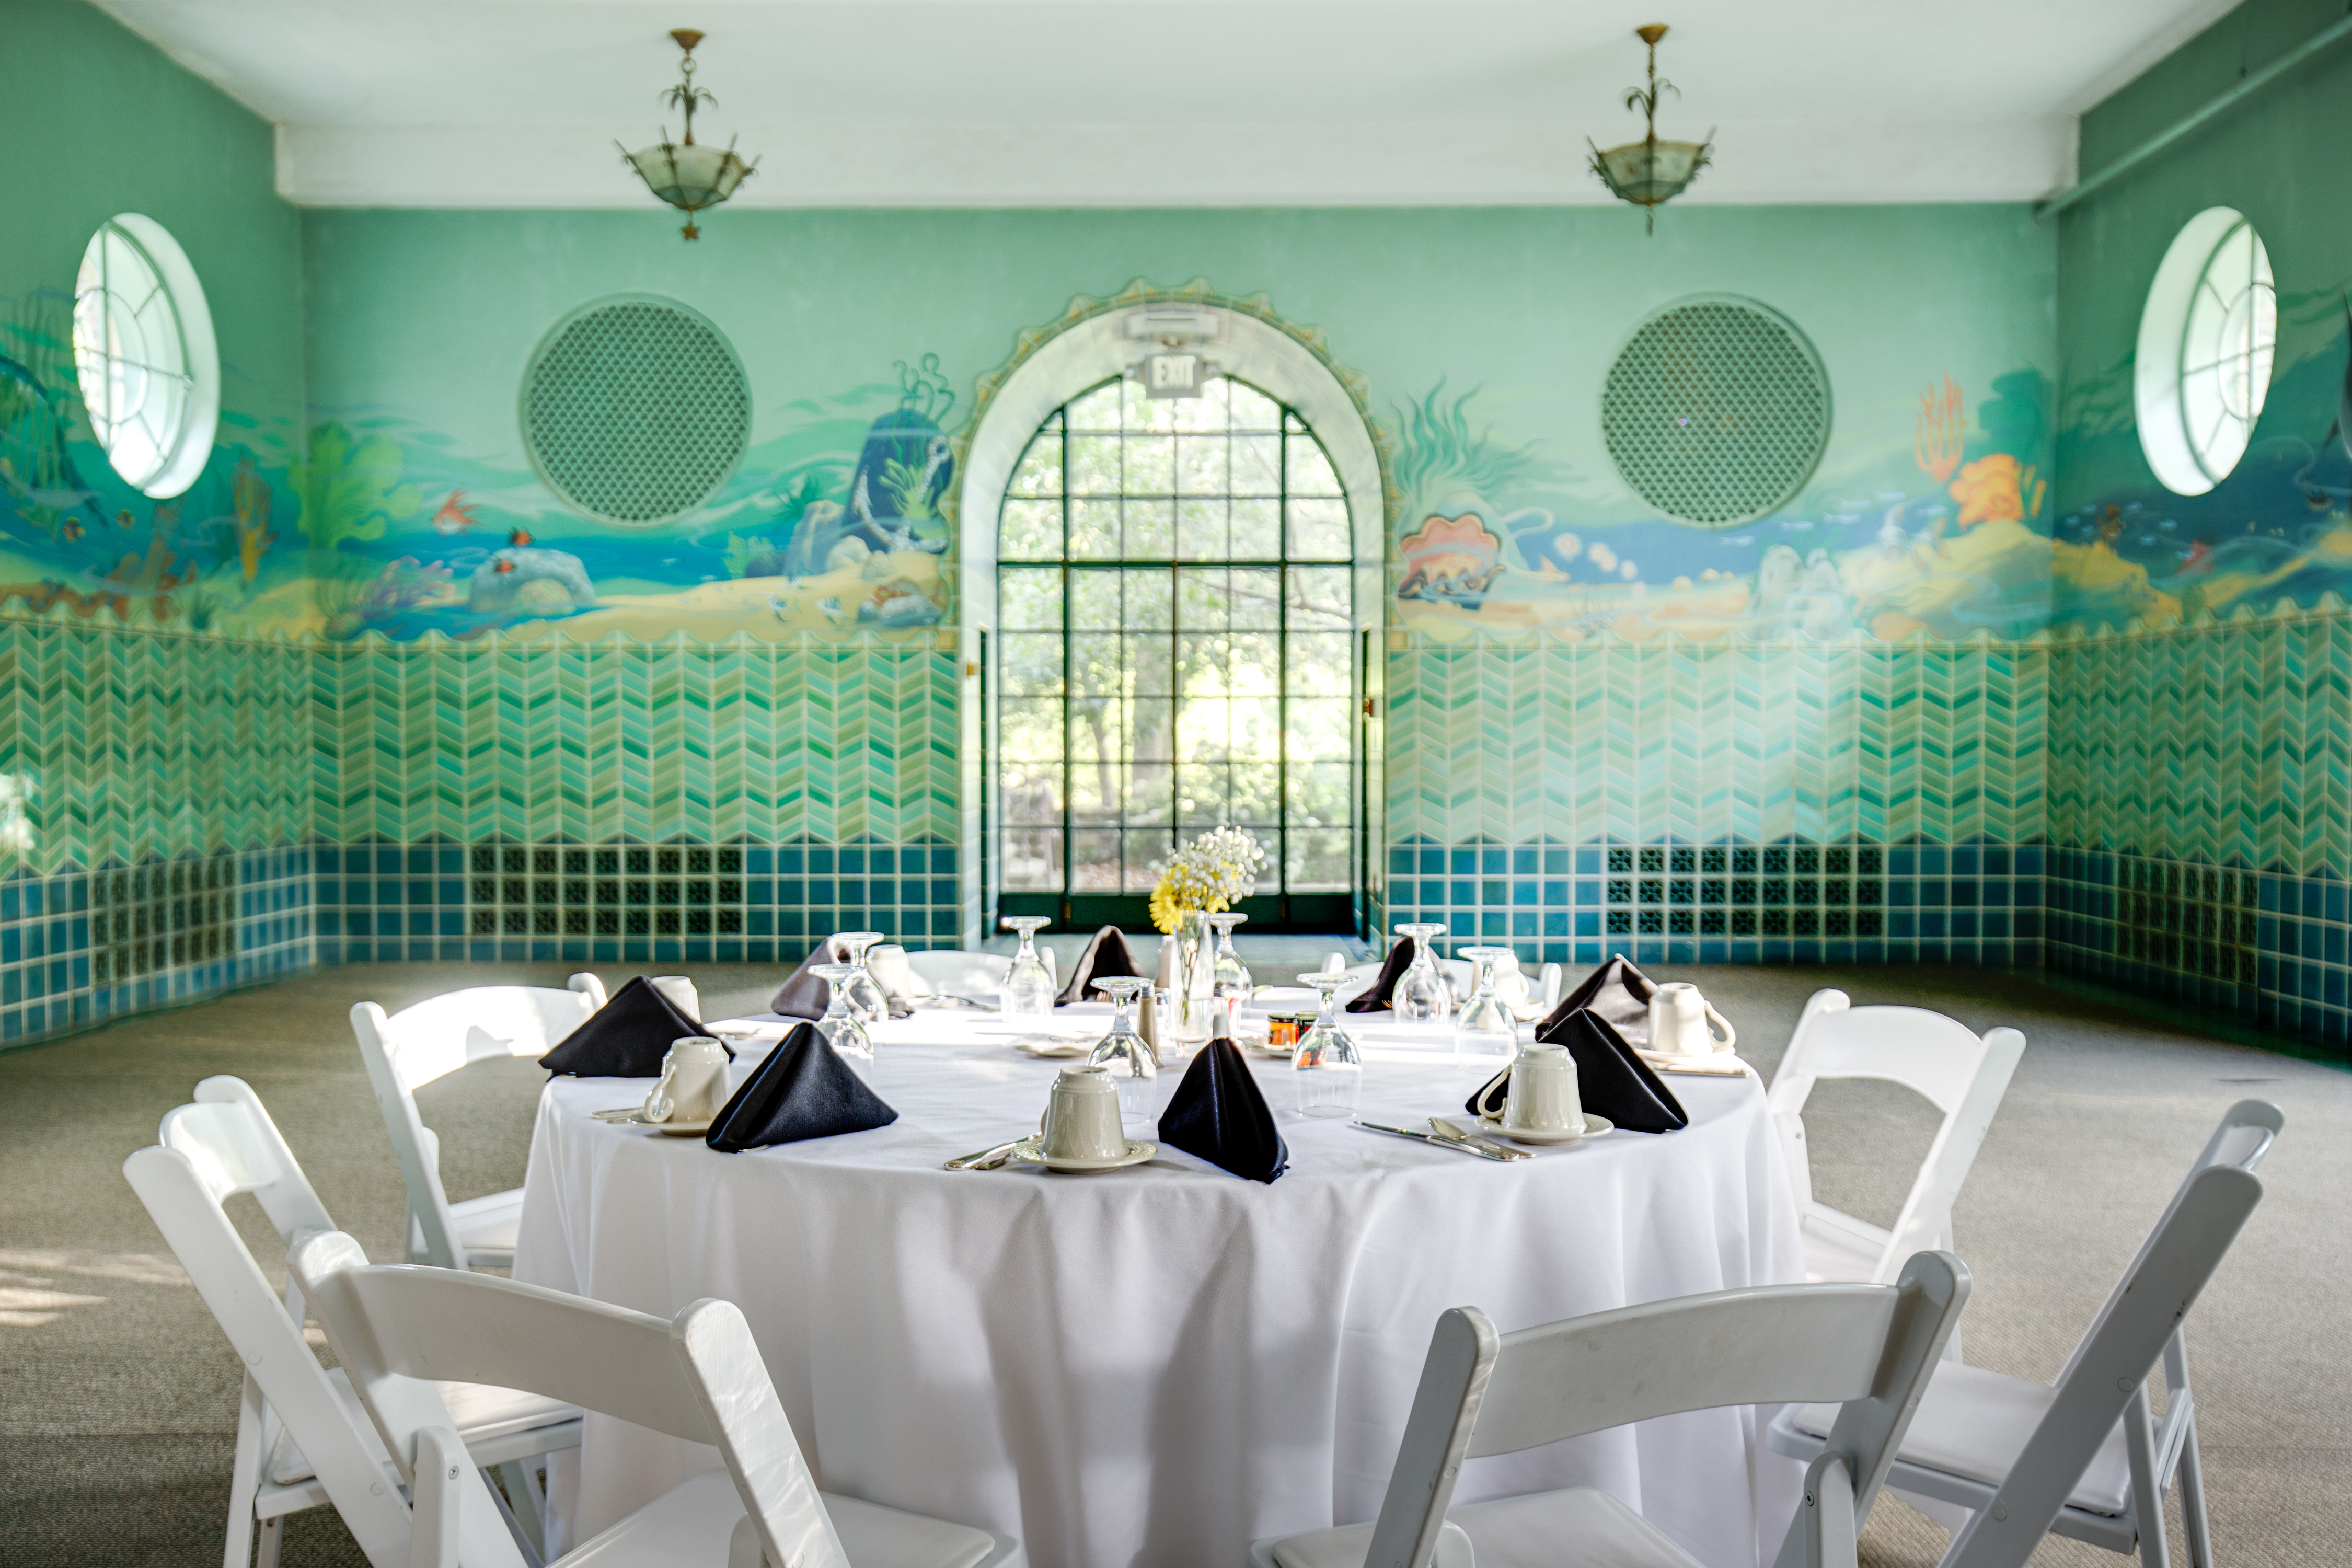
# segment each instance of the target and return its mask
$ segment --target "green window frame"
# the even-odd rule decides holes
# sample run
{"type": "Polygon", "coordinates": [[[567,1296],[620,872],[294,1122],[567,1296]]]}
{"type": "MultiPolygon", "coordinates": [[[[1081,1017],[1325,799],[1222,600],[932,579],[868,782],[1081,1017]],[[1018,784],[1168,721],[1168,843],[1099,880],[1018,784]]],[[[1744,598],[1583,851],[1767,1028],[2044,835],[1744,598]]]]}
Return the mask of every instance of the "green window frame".
{"type": "Polygon", "coordinates": [[[1149,399],[1133,382],[1108,380],[1067,401],[1041,424],[1017,464],[1000,514],[992,746],[1000,913],[1042,913],[1070,924],[1143,928],[1156,869],[1174,847],[1226,821],[1251,831],[1269,851],[1257,894],[1241,904],[1255,930],[1339,931],[1354,929],[1361,752],[1351,538],[1347,501],[1328,452],[1297,411],[1245,382],[1219,377],[1194,399],[1149,399]]]}

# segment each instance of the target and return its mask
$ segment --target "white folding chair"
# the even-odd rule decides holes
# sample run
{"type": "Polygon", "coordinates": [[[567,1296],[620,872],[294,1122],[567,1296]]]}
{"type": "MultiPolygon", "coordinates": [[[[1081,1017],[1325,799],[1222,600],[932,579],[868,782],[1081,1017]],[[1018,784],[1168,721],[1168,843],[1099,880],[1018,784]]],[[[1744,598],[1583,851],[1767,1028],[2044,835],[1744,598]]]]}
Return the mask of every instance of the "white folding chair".
{"type": "Polygon", "coordinates": [[[436,996],[389,1016],[373,1001],[354,1005],[350,1017],[405,1185],[409,1207],[408,1258],[446,1268],[511,1268],[522,1195],[519,1188],[450,1203],[438,1171],[438,1139],[419,1117],[414,1091],[472,1062],[494,1057],[541,1057],[607,1001],[604,985],[593,973],[572,974],[567,990],[517,986],[474,987],[436,996]]]}
{"type": "Polygon", "coordinates": [[[1810,998],[1767,1096],[1801,1212],[1801,1232],[1808,1280],[1892,1281],[1904,1258],[1924,1249],[1953,1250],[1952,1207],[2026,1046],[2022,1034],[2003,1026],[1979,1037],[1955,1020],[1924,1009],[1896,1006],[1853,1007],[1844,993],[1824,989],[1810,998]],[[1884,1229],[1813,1200],[1802,1110],[1818,1080],[1871,1078],[1902,1084],[1929,1100],[1943,1117],[1893,1229],[1884,1229]]]}
{"type": "MultiPolygon", "coordinates": [[[[2284,1126],[2283,1112],[2267,1102],[2248,1100],[2231,1108],[2052,1386],[1949,1362],[1938,1368],[1888,1479],[1888,1488],[1942,1519],[1970,1515],[1944,1560],[1948,1568],[2019,1568],[2048,1532],[2075,1538],[2162,1568],[2168,1560],[2164,1495],[2178,1473],[2190,1558],[2196,1568],[2210,1568],[2212,1560],[2183,1335],[2184,1318],[2263,1194],[2255,1169],[2284,1126]],[[2161,1359],[2168,1405],[2160,1426],[2153,1419],[2147,1378],[2161,1359]]],[[[1818,1451],[1827,1413],[1814,1407],[1782,1412],[1767,1433],[1774,1450],[1803,1461],[1818,1451]]]]}
{"type": "Polygon", "coordinates": [[[962,950],[909,951],[906,956],[909,968],[937,994],[963,996],[993,1004],[1012,962],[1008,955],[962,950]]]}
{"type": "Polygon", "coordinates": [[[559,1560],[563,1568],[709,1564],[710,1568],[1024,1568],[1019,1542],[987,1531],[817,1490],[740,1308],[719,1300],[698,1300],[670,1321],[482,1274],[369,1264],[350,1237],[331,1232],[299,1243],[290,1260],[387,1446],[416,1480],[416,1567],[506,1568],[517,1560],[456,1436],[435,1380],[488,1381],[523,1387],[720,1451],[725,1468],[687,1481],[559,1560]]]}
{"type": "Polygon", "coordinates": [[[1596,1488],[1574,1488],[1448,1509],[1463,1463],[1684,1411],[1819,1399],[1842,1401],[1828,1444],[1806,1473],[1802,1504],[1783,1542],[1777,1568],[1853,1568],[1857,1536],[1970,1288],[1967,1268],[1948,1253],[1924,1253],[1907,1260],[1895,1285],[1819,1284],[1735,1289],[1650,1303],[1499,1335],[1477,1309],[1452,1309],[1440,1318],[1377,1521],[1254,1542],[1250,1568],[1696,1568],[1693,1559],[1623,1503],[1596,1488]]]}
{"type": "MultiPolygon", "coordinates": [[[[286,1514],[332,1502],[375,1568],[407,1568],[410,1510],[398,1496],[396,1477],[342,1370],[323,1371],[303,1337],[307,1301],[290,1277],[283,1299],[277,1298],[222,1205],[229,1196],[250,1192],[284,1240],[332,1230],[332,1222],[254,1090],[240,1079],[215,1076],[195,1087],[196,1100],[165,1115],[157,1145],[138,1150],[125,1162],[125,1174],[247,1367],[241,1400],[224,1558],[225,1568],[273,1568],[286,1514]]],[[[453,1385],[444,1391],[460,1435],[481,1464],[510,1464],[509,1487],[522,1481],[535,1525],[541,1498],[524,1479],[521,1460],[579,1444],[578,1409],[507,1388],[453,1385]]]]}

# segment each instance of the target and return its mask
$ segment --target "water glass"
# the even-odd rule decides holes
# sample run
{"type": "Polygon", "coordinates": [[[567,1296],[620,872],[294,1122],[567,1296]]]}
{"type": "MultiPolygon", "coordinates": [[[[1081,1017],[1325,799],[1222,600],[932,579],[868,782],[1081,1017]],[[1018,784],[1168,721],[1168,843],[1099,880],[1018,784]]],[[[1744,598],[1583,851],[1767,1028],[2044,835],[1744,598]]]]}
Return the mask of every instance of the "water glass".
{"type": "Polygon", "coordinates": [[[1132,1025],[1134,997],[1150,984],[1142,978],[1130,976],[1102,979],[1094,985],[1111,998],[1115,1012],[1110,1030],[1090,1051],[1087,1065],[1106,1067],[1117,1085],[1123,1115],[1130,1119],[1150,1119],[1155,1112],[1154,1097],[1158,1066],[1155,1054],[1132,1025]]]}
{"type": "Polygon", "coordinates": [[[884,933],[877,931],[841,932],[838,938],[852,971],[844,984],[848,1011],[863,1024],[885,1023],[889,1017],[887,995],[870,970],[867,959],[868,950],[883,940],[884,933]]]}
{"type": "Polygon", "coordinates": [[[1498,1065],[1508,1060],[1518,1049],[1517,1022],[1496,995],[1496,958],[1511,950],[1473,945],[1457,951],[1474,964],[1474,990],[1456,1021],[1453,1047],[1457,1057],[1491,1059],[1498,1065]]]}
{"type": "Polygon", "coordinates": [[[1453,1011],[1451,992],[1434,957],[1430,940],[1446,931],[1446,925],[1434,922],[1407,922],[1397,924],[1394,931],[1416,942],[1411,963],[1391,992],[1391,1011],[1401,1023],[1444,1024],[1453,1011]]]}
{"type": "Polygon", "coordinates": [[[1254,979],[1233,944],[1233,928],[1247,921],[1247,915],[1236,913],[1218,913],[1208,916],[1208,921],[1218,935],[1213,972],[1213,996],[1238,1033],[1238,1012],[1255,992],[1254,979]]]}
{"type": "Polygon", "coordinates": [[[874,1053],[870,1036],[848,1004],[846,981],[856,971],[848,963],[828,963],[811,966],[811,973],[827,983],[829,1000],[826,1013],[817,1021],[817,1030],[838,1055],[871,1062],[874,1053]]]}
{"type": "Polygon", "coordinates": [[[1353,1039],[1341,1029],[1336,994],[1348,976],[1320,972],[1298,976],[1301,983],[1315,987],[1319,993],[1318,1014],[1307,1034],[1301,1039],[1292,1059],[1297,1107],[1302,1115],[1314,1118],[1352,1118],[1359,1105],[1363,1074],[1362,1055],[1353,1039]]]}
{"type": "Polygon", "coordinates": [[[1003,917],[1000,924],[1017,932],[1021,942],[1000,991],[1000,1008],[1004,1016],[1043,1017],[1051,1016],[1056,998],[1053,974],[1041,960],[1034,941],[1036,931],[1052,922],[1046,916],[1003,917]]]}

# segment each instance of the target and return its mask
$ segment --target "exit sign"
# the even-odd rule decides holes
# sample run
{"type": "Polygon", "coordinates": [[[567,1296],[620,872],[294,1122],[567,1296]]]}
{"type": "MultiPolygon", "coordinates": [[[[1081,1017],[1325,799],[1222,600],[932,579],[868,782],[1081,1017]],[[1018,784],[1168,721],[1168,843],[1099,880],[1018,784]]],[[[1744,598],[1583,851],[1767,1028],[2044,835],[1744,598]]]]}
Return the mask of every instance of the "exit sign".
{"type": "Polygon", "coordinates": [[[1195,353],[1165,353],[1149,355],[1143,363],[1143,380],[1148,396],[1151,398],[1187,398],[1199,396],[1206,367],[1202,356],[1195,353]]]}

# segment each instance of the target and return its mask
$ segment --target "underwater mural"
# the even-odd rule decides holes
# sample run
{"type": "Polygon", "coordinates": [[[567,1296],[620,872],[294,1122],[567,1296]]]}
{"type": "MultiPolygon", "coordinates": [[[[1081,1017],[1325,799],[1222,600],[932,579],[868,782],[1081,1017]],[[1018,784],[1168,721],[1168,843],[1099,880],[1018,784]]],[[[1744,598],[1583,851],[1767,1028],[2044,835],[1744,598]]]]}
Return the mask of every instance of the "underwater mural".
{"type": "Polygon", "coordinates": [[[2053,551],[2056,620],[2085,630],[2274,613],[2283,603],[2302,611],[2321,607],[2324,597],[2352,598],[2352,311],[2342,282],[2304,293],[2280,293],[2280,355],[2252,440],[2233,471],[2203,496],[2178,496],[2157,480],[2139,456],[2131,360],[2126,357],[2071,388],[2060,450],[2070,471],[2139,474],[2140,483],[2095,487],[2056,520],[2053,551]],[[2297,341],[2313,346],[2290,362],[2286,346],[2297,341]]]}
{"type": "Polygon", "coordinates": [[[1449,395],[1443,384],[1399,412],[1393,469],[1402,496],[1393,588],[1402,624],[1441,639],[1538,632],[1643,641],[1668,631],[1691,639],[1845,641],[1858,633],[1886,640],[2028,637],[2046,624],[2050,605],[2048,381],[2030,367],[1996,377],[1972,412],[1968,393],[1949,376],[1930,377],[1919,397],[1911,441],[1901,446],[1835,445],[1791,505],[1754,522],[1717,530],[1627,511],[1628,501],[1545,458],[1539,442],[1512,447],[1472,423],[1476,392],[1449,395]]]}
{"type": "Polygon", "coordinates": [[[165,500],[152,500],[119,478],[92,437],[76,384],[70,333],[71,295],[45,289],[0,303],[0,612],[37,615],[58,605],[85,619],[105,610],[125,624],[258,629],[300,615],[307,595],[300,551],[282,547],[283,521],[295,513],[295,480],[288,469],[288,433],[230,407],[221,412],[220,434],[205,468],[186,492],[165,500]]]}
{"type": "Polygon", "coordinates": [[[183,496],[153,501],[121,481],[91,437],[73,375],[69,296],[50,290],[0,304],[0,611],[38,614],[60,604],[85,618],[105,609],[125,623],[349,640],[370,633],[406,642],[433,630],[461,640],[493,631],[525,638],[557,626],[575,640],[606,636],[783,638],[803,633],[920,632],[949,615],[949,532],[940,504],[955,474],[946,424],[957,402],[935,354],[897,364],[894,379],[788,405],[786,432],[750,449],[735,475],[708,504],[677,521],[636,529],[571,514],[527,468],[468,456],[457,438],[395,416],[354,413],[319,419],[300,442],[226,412],[211,464],[183,496]]]}
{"type": "Polygon", "coordinates": [[[897,363],[895,379],[785,405],[793,421],[783,434],[751,447],[734,475],[706,505],[674,521],[633,528],[572,513],[529,470],[467,457],[451,437],[398,418],[358,416],[319,424],[295,475],[315,584],[306,626],[337,641],[372,633],[405,642],[433,630],[461,640],[493,631],[525,639],[556,627],[576,641],[620,632],[642,640],[683,633],[708,641],[744,634],[768,641],[807,633],[916,632],[943,621],[950,600],[942,564],[950,545],[940,501],[954,475],[946,422],[957,402],[934,354],[897,363]]]}

